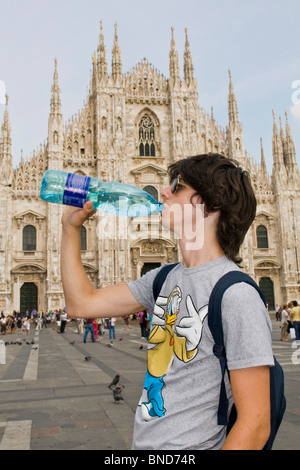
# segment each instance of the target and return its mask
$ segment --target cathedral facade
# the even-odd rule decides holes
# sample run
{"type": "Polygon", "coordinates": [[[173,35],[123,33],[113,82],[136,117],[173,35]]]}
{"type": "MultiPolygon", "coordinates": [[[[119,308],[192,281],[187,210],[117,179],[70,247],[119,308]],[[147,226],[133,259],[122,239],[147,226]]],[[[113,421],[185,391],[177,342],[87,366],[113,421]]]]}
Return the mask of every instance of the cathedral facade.
{"type": "MultiPolygon", "coordinates": [[[[61,99],[56,58],[51,93],[47,142],[43,144],[27,159],[22,158],[18,166],[13,168],[8,98],[1,129],[0,152],[0,311],[19,310],[24,313],[35,308],[41,312],[65,306],[60,270],[61,220],[63,206],[47,203],[40,199],[40,188],[44,170],[51,169],[93,176],[105,181],[121,181],[144,189],[158,199],[161,190],[169,184],[166,170],[169,164],[184,157],[202,153],[218,153],[234,158],[250,173],[258,202],[256,218],[247,234],[241,249],[244,270],[254,278],[264,291],[271,310],[278,304],[300,298],[300,175],[296,160],[294,145],[287,118],[284,126],[280,118],[278,126],[273,112],[273,166],[271,178],[267,172],[262,145],[260,162],[253,160],[244,149],[243,129],[239,119],[237,102],[231,76],[229,71],[228,123],[225,129],[216,123],[212,111],[208,113],[199,107],[197,82],[194,73],[192,56],[186,30],[183,78],[180,74],[178,55],[172,28],[169,58],[169,78],[164,77],[154,66],[144,59],[129,72],[123,74],[120,48],[116,24],[110,72],[101,22],[98,50],[93,58],[90,84],[86,100],[81,110],[65,123],[61,110],[61,99]]],[[[136,279],[148,270],[167,262],[181,261],[178,243],[175,237],[160,226],[159,215],[130,219],[108,215],[98,210],[81,228],[81,252],[83,265],[90,280],[97,287],[136,279]]]]}

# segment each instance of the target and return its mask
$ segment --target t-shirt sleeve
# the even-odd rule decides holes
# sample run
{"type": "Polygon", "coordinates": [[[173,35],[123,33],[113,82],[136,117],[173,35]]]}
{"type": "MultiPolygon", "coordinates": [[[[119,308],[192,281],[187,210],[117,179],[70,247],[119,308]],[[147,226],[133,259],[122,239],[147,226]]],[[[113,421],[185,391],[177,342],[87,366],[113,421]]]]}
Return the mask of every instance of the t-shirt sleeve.
{"type": "Polygon", "coordinates": [[[130,290],[138,302],[147,309],[149,314],[152,315],[155,303],[153,293],[153,283],[156,276],[162,267],[162,266],[154,269],[148,272],[139,279],[135,281],[130,282],[127,284],[130,290]]]}
{"type": "Polygon", "coordinates": [[[257,291],[251,286],[245,283],[239,283],[227,289],[223,297],[222,304],[222,316],[225,346],[228,365],[228,369],[232,370],[266,365],[273,366],[274,362],[272,347],[271,330],[271,321],[267,310],[257,291]]]}

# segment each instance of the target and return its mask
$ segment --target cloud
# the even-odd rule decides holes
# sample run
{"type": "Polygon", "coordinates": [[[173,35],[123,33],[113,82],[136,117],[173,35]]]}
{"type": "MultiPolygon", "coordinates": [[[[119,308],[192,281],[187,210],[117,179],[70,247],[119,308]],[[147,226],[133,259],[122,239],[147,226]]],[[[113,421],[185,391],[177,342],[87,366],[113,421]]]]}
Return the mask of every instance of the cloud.
{"type": "Polygon", "coordinates": [[[293,117],[294,117],[298,124],[300,124],[300,103],[296,103],[298,104],[292,104],[294,105],[290,106],[290,111],[293,117]]]}

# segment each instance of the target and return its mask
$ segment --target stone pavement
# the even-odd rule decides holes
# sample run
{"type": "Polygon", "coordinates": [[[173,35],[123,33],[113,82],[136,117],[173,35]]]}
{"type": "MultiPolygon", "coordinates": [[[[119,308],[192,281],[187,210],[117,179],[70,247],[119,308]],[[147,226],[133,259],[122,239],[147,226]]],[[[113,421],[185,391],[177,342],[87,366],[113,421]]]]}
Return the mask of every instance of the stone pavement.
{"type": "Polygon", "coordinates": [[[0,365],[0,450],[20,448],[35,450],[116,449],[123,450],[130,449],[131,444],[135,409],[141,393],[146,368],[146,340],[141,340],[139,323],[135,322],[132,329],[124,330],[124,320],[120,319],[116,325],[117,338],[111,347],[107,329],[99,342],[92,343],[89,336],[85,345],[81,335],[75,334],[76,329],[74,323],[70,323],[65,334],[57,334],[55,325],[51,325],[39,332],[31,329],[29,338],[22,334],[0,336],[2,340],[11,342],[21,338],[22,345],[15,344],[6,346],[6,365],[0,365]],[[125,386],[122,395],[125,401],[115,404],[112,392],[108,387],[114,376],[120,373],[120,382],[125,386]],[[88,361],[84,360],[87,356],[92,358],[88,361]]]}
{"type": "MultiPolygon", "coordinates": [[[[74,323],[69,324],[65,334],[57,334],[55,325],[51,325],[39,332],[31,329],[29,338],[22,334],[0,336],[1,340],[10,342],[20,340],[20,344],[10,344],[6,346],[6,364],[0,364],[0,450],[121,450],[130,450],[131,444],[135,409],[140,397],[146,368],[146,341],[140,338],[139,322],[132,322],[132,329],[125,330],[123,320],[119,319],[116,327],[117,337],[111,348],[107,330],[98,342],[92,343],[89,338],[85,345],[81,336],[75,333],[74,323]],[[120,381],[125,387],[122,394],[125,400],[115,404],[111,390],[107,387],[116,374],[120,374],[120,381]],[[86,361],[88,355],[91,359],[86,361]]],[[[274,450],[298,450],[300,446],[300,348],[293,348],[291,342],[285,343],[280,341],[279,324],[272,319],[274,353],[284,369],[286,383],[287,411],[274,446],[274,450]]]]}

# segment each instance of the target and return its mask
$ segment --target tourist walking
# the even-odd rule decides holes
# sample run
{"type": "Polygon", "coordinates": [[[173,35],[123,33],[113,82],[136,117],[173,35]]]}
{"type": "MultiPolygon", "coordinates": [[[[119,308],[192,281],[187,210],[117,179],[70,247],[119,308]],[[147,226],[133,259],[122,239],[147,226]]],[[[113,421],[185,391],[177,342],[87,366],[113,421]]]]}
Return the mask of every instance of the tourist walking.
{"type": "Polygon", "coordinates": [[[139,318],[141,320],[139,320],[141,332],[141,339],[147,338],[147,311],[145,310],[143,311],[138,312],[139,318]]]}
{"type": "Polygon", "coordinates": [[[29,317],[26,317],[23,323],[23,326],[25,330],[27,336],[28,336],[30,332],[31,320],[30,321],[29,317]]]}
{"type": "Polygon", "coordinates": [[[283,308],[281,312],[281,341],[287,341],[288,331],[288,324],[289,316],[287,310],[287,305],[283,305],[283,308]]]}
{"type": "Polygon", "coordinates": [[[109,319],[109,339],[116,339],[115,326],[116,322],[116,318],[114,317],[113,317],[109,319]]]}
{"type": "Polygon", "coordinates": [[[85,344],[89,333],[91,333],[92,342],[95,342],[94,330],[93,319],[87,319],[86,321],[85,328],[85,332],[83,340],[83,341],[85,344]]]}
{"type": "Polygon", "coordinates": [[[291,310],[290,314],[292,322],[293,322],[293,326],[295,330],[296,337],[296,341],[299,345],[300,341],[300,306],[298,306],[298,303],[295,299],[293,302],[292,300],[293,307],[291,310]]]}
{"type": "Polygon", "coordinates": [[[67,312],[65,310],[61,313],[60,318],[60,323],[61,321],[60,328],[60,332],[62,335],[65,331],[65,329],[67,322],[67,312]]]}
{"type": "Polygon", "coordinates": [[[6,317],[2,311],[1,314],[0,322],[1,328],[1,334],[4,335],[5,335],[6,331],[7,324],[7,320],[6,317]]]}

